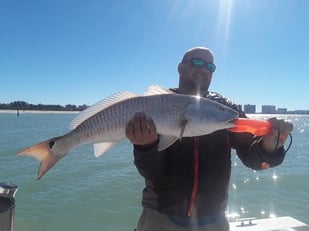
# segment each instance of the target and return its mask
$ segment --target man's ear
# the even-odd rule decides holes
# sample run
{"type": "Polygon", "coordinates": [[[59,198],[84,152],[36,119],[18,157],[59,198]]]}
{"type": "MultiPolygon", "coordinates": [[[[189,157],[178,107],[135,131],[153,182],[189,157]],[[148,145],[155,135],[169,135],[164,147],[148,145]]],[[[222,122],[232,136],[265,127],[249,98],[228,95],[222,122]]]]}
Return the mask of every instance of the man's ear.
{"type": "Polygon", "coordinates": [[[183,65],[184,64],[180,63],[178,65],[178,73],[181,74],[183,69],[183,65]]]}

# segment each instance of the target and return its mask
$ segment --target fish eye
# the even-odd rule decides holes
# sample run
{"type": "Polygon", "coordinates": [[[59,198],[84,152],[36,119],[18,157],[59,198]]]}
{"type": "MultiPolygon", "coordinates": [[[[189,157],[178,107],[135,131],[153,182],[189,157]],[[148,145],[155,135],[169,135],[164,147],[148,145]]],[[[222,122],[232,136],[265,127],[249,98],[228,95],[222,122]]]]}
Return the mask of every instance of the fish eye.
{"type": "Polygon", "coordinates": [[[224,107],[220,107],[219,110],[223,112],[227,111],[226,110],[224,107]]]}

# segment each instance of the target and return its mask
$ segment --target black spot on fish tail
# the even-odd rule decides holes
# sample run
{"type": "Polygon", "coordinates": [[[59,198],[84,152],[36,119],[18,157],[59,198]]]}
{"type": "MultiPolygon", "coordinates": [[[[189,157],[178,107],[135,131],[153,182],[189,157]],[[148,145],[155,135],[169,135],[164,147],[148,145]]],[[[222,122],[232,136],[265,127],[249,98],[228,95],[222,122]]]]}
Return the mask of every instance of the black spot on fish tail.
{"type": "Polygon", "coordinates": [[[50,141],[49,144],[49,148],[52,149],[53,145],[54,147],[55,141],[50,141]]]}

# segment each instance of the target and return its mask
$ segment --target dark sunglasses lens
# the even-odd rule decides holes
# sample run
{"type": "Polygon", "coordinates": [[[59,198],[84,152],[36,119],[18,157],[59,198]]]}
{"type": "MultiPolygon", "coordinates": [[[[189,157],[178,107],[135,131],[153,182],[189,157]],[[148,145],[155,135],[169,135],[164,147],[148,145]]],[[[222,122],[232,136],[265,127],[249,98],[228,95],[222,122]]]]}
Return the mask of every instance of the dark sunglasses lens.
{"type": "Polygon", "coordinates": [[[211,63],[207,63],[202,59],[192,59],[191,62],[193,66],[202,68],[206,66],[209,72],[213,73],[216,69],[216,68],[215,64],[211,63]]]}
{"type": "Polygon", "coordinates": [[[214,64],[210,63],[207,64],[207,70],[208,68],[209,72],[213,73],[214,71],[215,73],[216,67],[214,64]]]}
{"type": "Polygon", "coordinates": [[[207,64],[206,63],[204,60],[200,59],[192,59],[191,61],[194,66],[199,67],[203,67],[207,64]]]}

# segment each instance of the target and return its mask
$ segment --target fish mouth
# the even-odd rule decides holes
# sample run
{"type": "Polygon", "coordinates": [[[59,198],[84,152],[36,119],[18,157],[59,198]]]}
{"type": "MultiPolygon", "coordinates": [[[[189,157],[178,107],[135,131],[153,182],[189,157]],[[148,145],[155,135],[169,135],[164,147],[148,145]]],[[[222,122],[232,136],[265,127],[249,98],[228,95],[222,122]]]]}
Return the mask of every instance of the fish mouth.
{"type": "Polygon", "coordinates": [[[231,119],[225,122],[229,125],[231,125],[227,128],[235,127],[235,126],[237,122],[238,118],[235,118],[231,119]]]}

